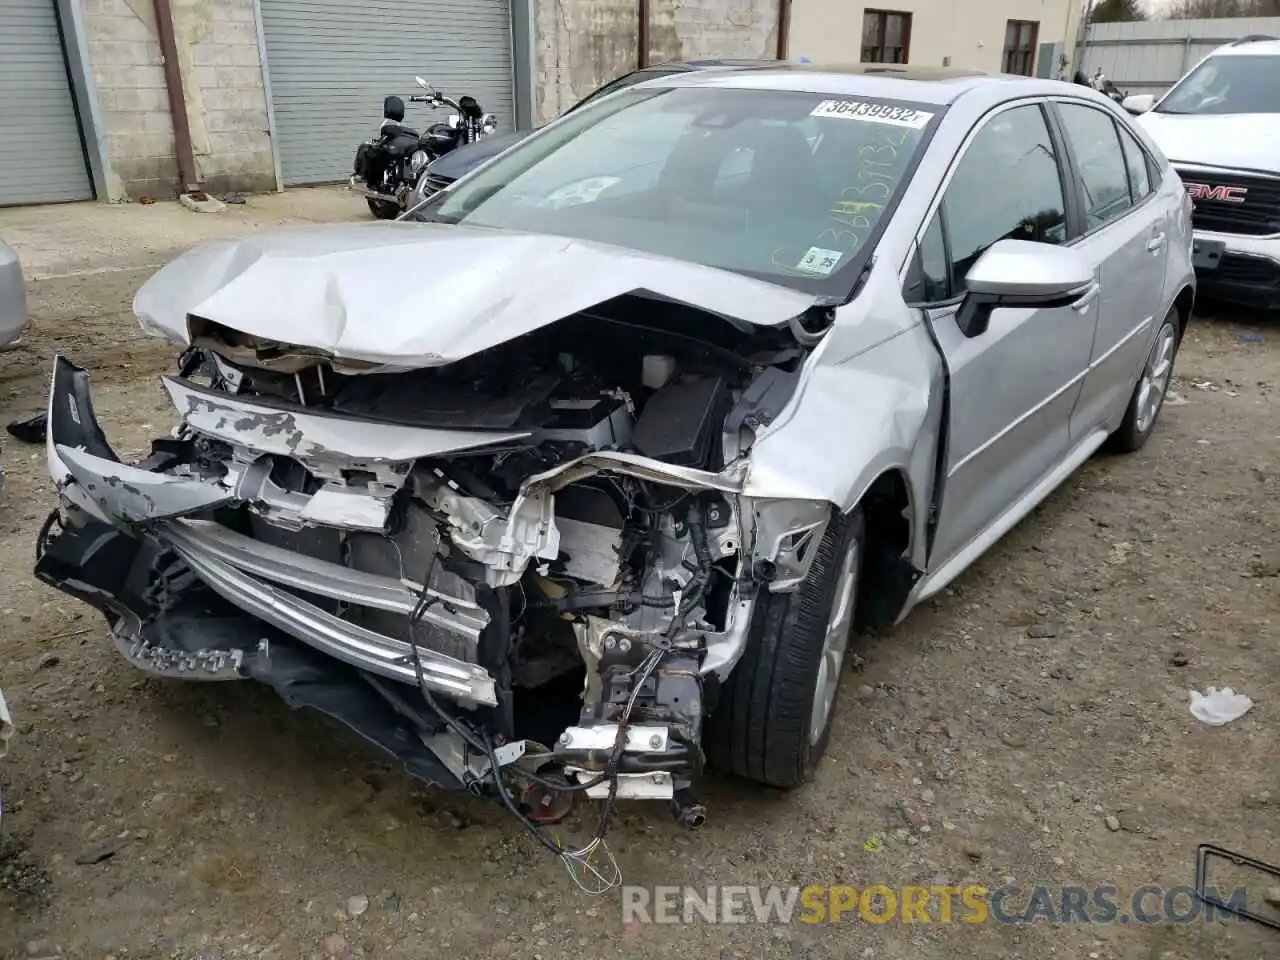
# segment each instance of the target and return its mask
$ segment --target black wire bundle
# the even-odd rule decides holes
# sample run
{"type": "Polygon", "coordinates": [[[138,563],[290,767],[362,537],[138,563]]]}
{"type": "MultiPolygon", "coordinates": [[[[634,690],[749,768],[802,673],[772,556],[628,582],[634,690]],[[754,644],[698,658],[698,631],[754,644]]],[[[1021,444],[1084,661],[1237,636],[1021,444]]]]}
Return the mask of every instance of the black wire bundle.
{"type": "MultiPolygon", "coordinates": [[[[540,844],[557,856],[568,856],[571,852],[544,835],[537,825],[520,810],[503,781],[500,766],[492,740],[484,731],[478,730],[461,718],[453,716],[432,694],[426,685],[418,644],[417,627],[431,606],[440,600],[427,592],[437,555],[434,551],[415,606],[409,617],[410,645],[418,685],[425,702],[455,734],[471,747],[487,757],[489,765],[488,773],[502,803],[540,844]]],[[[562,783],[546,779],[528,771],[521,771],[522,777],[553,792],[566,793],[582,792],[610,778],[611,782],[610,794],[597,836],[602,839],[617,788],[616,766],[622,752],[615,743],[615,750],[605,772],[593,779],[579,784],[562,783]]],[[[619,739],[625,747],[625,729],[620,724],[619,739]]]]}

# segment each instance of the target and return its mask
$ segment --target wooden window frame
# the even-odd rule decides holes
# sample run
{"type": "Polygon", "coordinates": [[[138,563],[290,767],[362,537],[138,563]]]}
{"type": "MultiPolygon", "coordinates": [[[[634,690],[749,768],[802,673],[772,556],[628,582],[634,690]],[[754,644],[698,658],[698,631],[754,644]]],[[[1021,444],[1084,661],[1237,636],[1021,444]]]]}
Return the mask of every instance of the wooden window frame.
{"type": "Polygon", "coordinates": [[[868,8],[864,10],[863,25],[863,36],[865,41],[868,20],[874,20],[876,25],[875,42],[874,46],[862,46],[860,57],[862,63],[892,63],[905,64],[909,62],[912,21],[912,12],[868,8]],[[900,46],[889,47],[886,45],[887,29],[890,17],[902,18],[902,32],[900,46]],[[901,50],[901,60],[888,60],[888,51],[892,50],[901,50]]]}
{"type": "Polygon", "coordinates": [[[1010,19],[1006,21],[1006,31],[1003,43],[1002,62],[1002,69],[1005,73],[1030,77],[1034,75],[1039,42],[1039,21],[1019,20],[1010,19]],[[1025,27],[1031,27],[1030,43],[1025,48],[1018,45],[1017,38],[1025,27]],[[1010,39],[1011,32],[1015,37],[1011,46],[1010,39]]]}

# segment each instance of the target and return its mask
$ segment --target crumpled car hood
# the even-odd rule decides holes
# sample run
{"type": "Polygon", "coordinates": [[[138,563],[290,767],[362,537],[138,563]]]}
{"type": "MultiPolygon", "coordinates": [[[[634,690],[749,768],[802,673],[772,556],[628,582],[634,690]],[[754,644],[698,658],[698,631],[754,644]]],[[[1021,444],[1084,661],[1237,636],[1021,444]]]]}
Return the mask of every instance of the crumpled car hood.
{"type": "Polygon", "coordinates": [[[443,365],[474,354],[621,295],[638,291],[691,304],[743,326],[780,324],[814,304],[814,296],[713,268],[570,238],[431,223],[392,222],[296,228],[201,245],[170,262],[144,284],[133,305],[144,329],[185,345],[190,342],[188,315],[269,341],[312,348],[338,358],[403,369],[443,365]]]}

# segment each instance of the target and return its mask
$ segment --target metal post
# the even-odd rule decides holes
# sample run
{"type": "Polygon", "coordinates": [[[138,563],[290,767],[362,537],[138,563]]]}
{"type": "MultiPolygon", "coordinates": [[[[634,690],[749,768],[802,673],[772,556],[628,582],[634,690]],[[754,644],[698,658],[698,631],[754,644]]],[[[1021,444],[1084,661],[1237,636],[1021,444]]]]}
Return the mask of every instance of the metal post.
{"type": "Polygon", "coordinates": [[[792,8],[792,0],[779,0],[779,12],[776,56],[778,60],[785,60],[788,56],[789,37],[792,8]]]}
{"type": "Polygon", "coordinates": [[[1073,55],[1073,69],[1084,71],[1084,60],[1087,49],[1087,35],[1093,3],[1089,0],[1081,0],[1081,14],[1076,37],[1076,48],[1073,55]]]}
{"type": "Polygon", "coordinates": [[[163,67],[175,139],[175,151],[183,193],[200,192],[201,186],[195,160],[175,35],[170,0],[154,0],[158,38],[163,60],[163,67]]]}
{"type": "Polygon", "coordinates": [[[517,129],[532,129],[537,125],[536,108],[537,101],[536,38],[536,24],[533,0],[511,0],[513,64],[515,73],[513,126],[517,129]]]}
{"type": "Polygon", "coordinates": [[[261,0],[253,0],[257,47],[258,47],[266,108],[268,137],[270,141],[276,192],[283,192],[284,188],[282,169],[270,75],[261,4],[261,0]]]}
{"type": "Polygon", "coordinates": [[[649,38],[650,0],[638,0],[638,19],[637,30],[638,34],[637,45],[638,49],[637,62],[638,68],[642,69],[649,65],[649,38]]]}

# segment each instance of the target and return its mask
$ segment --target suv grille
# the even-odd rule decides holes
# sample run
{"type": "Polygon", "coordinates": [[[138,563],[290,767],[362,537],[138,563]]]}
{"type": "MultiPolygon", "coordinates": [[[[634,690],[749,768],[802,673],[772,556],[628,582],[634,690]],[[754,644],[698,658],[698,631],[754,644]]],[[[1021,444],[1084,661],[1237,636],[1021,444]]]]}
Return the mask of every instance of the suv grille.
{"type": "Polygon", "coordinates": [[[1280,179],[1260,176],[1211,173],[1195,170],[1177,169],[1192,198],[1194,206],[1192,219],[1195,229],[1243,235],[1266,235],[1280,233],[1280,179]]]}
{"type": "Polygon", "coordinates": [[[442,189],[446,188],[454,182],[452,178],[447,177],[432,173],[428,173],[425,179],[423,196],[430,196],[442,189]]]}

